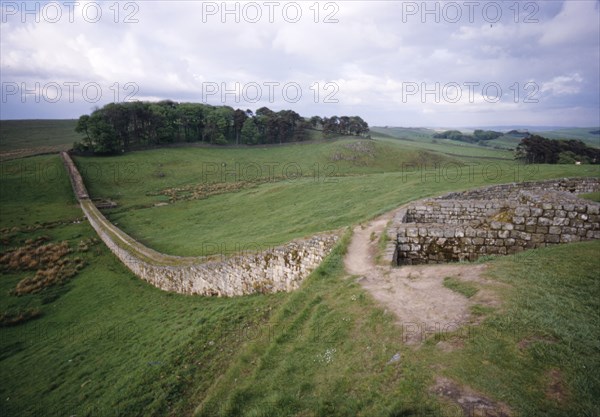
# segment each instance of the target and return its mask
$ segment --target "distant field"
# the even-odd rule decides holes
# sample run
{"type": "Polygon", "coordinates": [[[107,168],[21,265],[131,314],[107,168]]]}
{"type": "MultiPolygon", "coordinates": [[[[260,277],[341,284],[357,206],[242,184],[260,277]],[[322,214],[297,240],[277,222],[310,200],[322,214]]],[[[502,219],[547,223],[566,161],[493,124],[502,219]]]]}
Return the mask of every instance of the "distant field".
{"type": "Polygon", "coordinates": [[[392,139],[371,140],[344,139],[329,143],[251,149],[187,148],[150,150],[106,158],[79,157],[75,159],[92,196],[108,198],[117,202],[120,208],[106,211],[108,217],[128,233],[154,249],[175,255],[206,255],[234,251],[236,247],[266,247],[327,230],[336,229],[376,215],[413,199],[440,194],[446,191],[471,188],[480,185],[567,176],[590,176],[598,173],[597,167],[589,165],[522,165],[511,159],[503,159],[504,151],[469,146],[465,147],[442,144],[410,144],[392,139]],[[473,152],[471,157],[458,156],[462,149],[473,152]],[[254,180],[258,168],[262,178],[254,180]]]}
{"type": "Polygon", "coordinates": [[[81,140],[81,136],[74,131],[77,120],[2,120],[0,123],[0,160],[5,160],[18,158],[43,153],[47,153],[70,149],[75,141],[81,140]]]}
{"type": "MultiPolygon", "coordinates": [[[[530,130],[530,132],[552,139],[574,139],[582,141],[590,146],[596,147],[600,147],[600,134],[592,134],[591,132],[600,130],[600,127],[591,127],[589,128],[569,128],[539,131],[535,130],[530,130]]],[[[371,127],[373,133],[410,141],[431,142],[436,131],[431,129],[421,128],[385,127],[371,127]]],[[[521,139],[513,136],[504,136],[497,139],[485,142],[491,148],[495,147],[509,149],[514,149],[519,143],[521,139]]],[[[480,145],[474,145],[441,139],[434,139],[440,143],[444,143],[449,142],[454,144],[481,147],[480,145]]],[[[457,129],[467,133],[472,133],[472,129],[457,129]]]]}
{"type": "Polygon", "coordinates": [[[545,131],[535,132],[535,133],[547,138],[556,139],[577,139],[581,140],[587,144],[596,147],[600,147],[600,134],[592,134],[591,131],[600,131],[600,127],[591,127],[589,128],[576,128],[560,129],[549,131],[545,131]]]}
{"type": "Polygon", "coordinates": [[[434,139],[432,135],[436,132],[430,129],[414,128],[386,128],[376,127],[372,129],[372,136],[385,141],[402,142],[402,146],[409,149],[419,148],[436,152],[466,161],[472,158],[477,157],[512,160],[514,159],[514,152],[504,149],[507,146],[502,146],[503,149],[497,149],[446,139],[434,139]]]}

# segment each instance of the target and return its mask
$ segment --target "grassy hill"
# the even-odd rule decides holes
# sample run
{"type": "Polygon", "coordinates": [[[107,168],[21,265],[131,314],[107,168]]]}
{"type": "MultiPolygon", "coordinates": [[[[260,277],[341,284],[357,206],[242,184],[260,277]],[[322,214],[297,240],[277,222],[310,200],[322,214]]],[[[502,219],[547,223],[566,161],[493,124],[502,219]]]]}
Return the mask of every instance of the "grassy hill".
{"type": "MultiPolygon", "coordinates": [[[[349,416],[448,415],[449,409],[428,390],[437,374],[441,373],[509,405],[517,414],[530,416],[592,415],[597,411],[599,317],[598,242],[571,244],[490,260],[490,279],[505,285],[503,308],[477,310],[481,320],[476,333],[451,335],[464,347],[449,352],[441,351],[432,339],[417,350],[403,344],[393,316],[380,308],[362,288],[344,272],[342,260],[350,234],[295,293],[216,299],[165,293],[136,278],[100,243],[93,243],[94,231],[82,218],[57,154],[1,162],[0,193],[2,200],[0,258],[17,248],[27,248],[44,235],[49,243],[67,242],[71,251],[64,259],[81,258],[86,266],[63,284],[18,296],[11,293],[20,281],[35,274],[35,269],[2,263],[0,287],[0,368],[2,372],[0,414],[12,416],[62,415],[95,416],[349,416]],[[559,369],[564,396],[559,402],[547,394],[549,370],[559,369]],[[523,340],[530,340],[530,349],[519,348],[523,340]],[[388,363],[399,352],[401,361],[388,363]]],[[[375,140],[342,139],[330,142],[244,149],[194,148],[156,149],[108,158],[76,158],[92,196],[117,200],[119,207],[107,213],[119,226],[153,248],[180,255],[228,251],[248,245],[267,246],[320,231],[349,227],[412,199],[486,184],[558,177],[599,175],[597,168],[590,166],[515,164],[506,151],[470,146],[401,140],[373,135],[375,140]]]]}
{"type": "Polygon", "coordinates": [[[74,131],[77,120],[0,120],[0,160],[7,160],[45,153],[51,153],[60,151],[70,149],[75,141],[81,141],[81,136],[74,131]]]}
{"type": "Polygon", "coordinates": [[[590,146],[596,147],[600,147],[600,133],[591,133],[600,131],[600,127],[592,127],[588,128],[568,128],[537,132],[540,135],[552,139],[577,139],[582,141],[590,146]]]}
{"type": "MultiPolygon", "coordinates": [[[[546,129],[548,128],[537,129],[530,127],[518,127],[522,130],[527,129],[531,132],[550,139],[557,139],[566,140],[573,139],[580,140],[592,147],[600,147],[600,134],[594,133],[600,131],[600,127],[580,128],[562,128],[546,129]]],[[[434,142],[457,146],[455,141],[443,139],[433,139],[433,135],[437,132],[435,130],[423,128],[381,127],[372,127],[371,130],[377,134],[382,136],[391,137],[407,141],[417,141],[420,143],[429,143],[434,142]]],[[[485,142],[487,147],[511,150],[516,148],[522,138],[507,135],[496,139],[485,142]]],[[[506,132],[508,128],[493,127],[489,129],[506,132]]],[[[473,128],[459,130],[468,134],[472,134],[473,128]]],[[[482,146],[474,144],[458,144],[465,146],[482,146]]]]}

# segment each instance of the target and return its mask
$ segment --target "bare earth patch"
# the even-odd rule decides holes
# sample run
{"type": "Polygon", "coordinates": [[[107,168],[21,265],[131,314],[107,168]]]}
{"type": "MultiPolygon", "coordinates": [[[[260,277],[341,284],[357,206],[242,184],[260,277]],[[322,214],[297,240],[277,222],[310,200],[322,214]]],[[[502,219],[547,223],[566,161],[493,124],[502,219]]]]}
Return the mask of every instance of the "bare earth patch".
{"type": "MultiPolygon", "coordinates": [[[[345,260],[346,270],[351,274],[360,276],[359,283],[372,294],[374,298],[395,314],[403,334],[403,340],[408,344],[415,345],[434,335],[438,336],[455,331],[464,325],[474,321],[470,314],[470,306],[477,304],[495,307],[500,305],[499,299],[489,287],[490,281],[482,276],[488,266],[481,264],[448,264],[408,266],[396,267],[377,265],[375,261],[379,236],[384,233],[386,225],[395,213],[390,212],[364,225],[356,227],[345,260]],[[470,299],[443,286],[444,277],[452,277],[478,285],[479,291],[470,299]]],[[[449,346],[441,346],[443,350],[449,346]]]]}
{"type": "Polygon", "coordinates": [[[435,385],[431,388],[432,392],[454,404],[461,408],[463,415],[471,417],[511,417],[510,409],[504,404],[495,402],[485,397],[468,387],[462,386],[447,378],[441,377],[436,377],[435,385]]]}
{"type": "Polygon", "coordinates": [[[546,373],[545,377],[548,381],[546,387],[545,393],[547,398],[561,404],[565,402],[567,398],[567,391],[565,385],[563,381],[563,377],[559,369],[552,369],[546,373]]]}

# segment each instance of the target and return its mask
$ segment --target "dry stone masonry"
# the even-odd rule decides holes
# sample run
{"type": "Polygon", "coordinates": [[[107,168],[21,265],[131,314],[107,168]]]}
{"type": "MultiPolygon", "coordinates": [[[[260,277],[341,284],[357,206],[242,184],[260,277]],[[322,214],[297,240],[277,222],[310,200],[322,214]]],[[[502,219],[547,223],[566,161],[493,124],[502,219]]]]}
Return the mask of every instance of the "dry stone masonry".
{"type": "Polygon", "coordinates": [[[76,196],[85,215],[99,236],[111,251],[136,275],[163,290],[189,294],[228,296],[235,296],[256,293],[267,293],[283,291],[291,291],[298,288],[305,277],[309,275],[331,251],[339,238],[336,234],[317,235],[309,239],[294,241],[280,247],[256,253],[234,256],[218,261],[205,257],[182,257],[167,255],[157,252],[141,244],[111,223],[98,209],[90,199],[82,179],[75,165],[69,155],[63,151],[61,155],[69,176],[76,196]]]}
{"type": "Polygon", "coordinates": [[[600,239],[600,204],[579,198],[577,194],[600,191],[600,180],[596,178],[581,178],[507,184],[448,194],[437,198],[423,200],[411,204],[398,212],[388,232],[390,242],[387,253],[394,265],[403,265],[472,260],[484,255],[498,255],[513,254],[526,249],[543,247],[549,245],[595,239],[600,239]]]}

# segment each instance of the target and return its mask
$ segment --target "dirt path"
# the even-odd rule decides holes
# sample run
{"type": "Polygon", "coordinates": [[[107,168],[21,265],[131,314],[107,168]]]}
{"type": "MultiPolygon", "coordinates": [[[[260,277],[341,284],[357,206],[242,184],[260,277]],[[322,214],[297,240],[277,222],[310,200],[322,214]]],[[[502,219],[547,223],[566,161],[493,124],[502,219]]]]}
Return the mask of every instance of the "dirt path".
{"type": "MultiPolygon", "coordinates": [[[[446,352],[462,347],[463,342],[460,337],[445,337],[459,330],[460,335],[465,324],[478,324],[470,314],[470,306],[477,304],[497,307],[500,303],[493,288],[499,285],[483,277],[487,266],[483,264],[446,264],[394,267],[376,264],[377,247],[380,236],[384,233],[388,222],[401,208],[366,223],[356,227],[344,261],[347,272],[357,277],[361,285],[372,294],[374,298],[388,310],[394,313],[404,342],[417,348],[426,339],[436,336],[439,340],[436,345],[446,352]],[[479,288],[478,292],[470,298],[444,287],[444,277],[453,277],[474,285],[479,288]]],[[[436,382],[430,389],[431,393],[439,397],[443,403],[450,402],[454,408],[455,415],[473,416],[478,415],[494,417],[509,417],[513,414],[507,405],[493,400],[469,387],[436,375],[436,382]]]]}
{"type": "Polygon", "coordinates": [[[487,266],[483,264],[450,264],[405,266],[398,268],[376,263],[378,241],[388,222],[395,214],[397,210],[375,219],[366,224],[356,227],[344,261],[347,272],[358,277],[358,282],[367,290],[388,310],[396,315],[405,343],[415,345],[431,336],[451,332],[470,321],[470,306],[475,304],[498,305],[499,303],[493,292],[484,286],[491,283],[482,276],[487,266]],[[443,282],[447,276],[483,285],[475,296],[470,298],[444,287],[443,282]]]}

